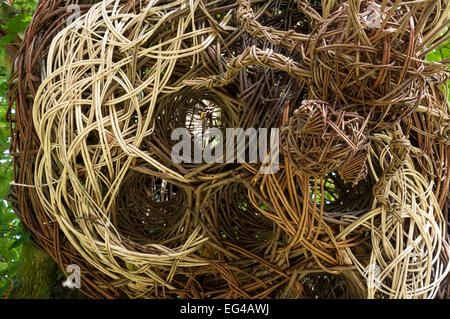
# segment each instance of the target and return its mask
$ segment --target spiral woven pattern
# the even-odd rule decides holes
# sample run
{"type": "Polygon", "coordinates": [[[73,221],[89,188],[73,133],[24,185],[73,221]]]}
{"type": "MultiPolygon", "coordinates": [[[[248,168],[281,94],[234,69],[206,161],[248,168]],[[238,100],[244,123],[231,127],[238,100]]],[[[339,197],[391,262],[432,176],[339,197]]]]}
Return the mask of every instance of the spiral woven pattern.
{"type": "Polygon", "coordinates": [[[449,182],[448,159],[449,108],[443,84],[448,78],[449,60],[427,62],[426,54],[449,39],[449,32],[442,32],[449,21],[450,6],[447,1],[350,1],[322,0],[319,6],[304,0],[287,1],[209,0],[184,1],[104,0],[81,6],[81,16],[72,22],[66,9],[77,1],[40,1],[18,56],[10,90],[15,181],[12,187],[17,212],[34,239],[64,268],[74,262],[82,267],[83,292],[95,298],[313,298],[333,286],[345,287],[344,291],[333,288],[324,296],[370,298],[447,298],[450,286],[446,278],[450,270],[447,200],[449,182]],[[224,134],[227,128],[280,128],[280,146],[278,171],[264,175],[262,163],[174,162],[170,154],[177,143],[171,133],[180,126],[190,132],[191,158],[214,142],[226,144],[227,140],[197,140],[203,131],[214,127],[224,134]]]}
{"type": "Polygon", "coordinates": [[[301,106],[297,109],[287,125],[281,130],[281,151],[286,158],[302,172],[314,176],[324,176],[336,170],[344,180],[356,184],[367,174],[366,162],[367,148],[369,143],[366,124],[364,118],[355,113],[342,111],[336,112],[326,103],[315,101],[303,101],[301,106]]]}

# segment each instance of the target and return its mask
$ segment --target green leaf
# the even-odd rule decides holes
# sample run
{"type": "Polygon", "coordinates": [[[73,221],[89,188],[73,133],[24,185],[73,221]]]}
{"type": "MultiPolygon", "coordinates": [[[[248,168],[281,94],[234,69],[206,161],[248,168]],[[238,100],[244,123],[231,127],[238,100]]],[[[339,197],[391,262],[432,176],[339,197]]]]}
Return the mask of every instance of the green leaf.
{"type": "Polygon", "coordinates": [[[11,33],[9,33],[0,39],[0,47],[4,47],[10,43],[15,39],[16,35],[11,33]]]}
{"type": "Polygon", "coordinates": [[[6,262],[0,262],[0,271],[6,271],[8,268],[8,263],[6,262]]]}
{"type": "Polygon", "coordinates": [[[24,13],[20,14],[21,15],[16,16],[9,20],[9,22],[5,25],[1,28],[15,34],[23,33],[29,23],[30,20],[28,19],[24,13]]]}
{"type": "MultiPolygon", "coordinates": [[[[1,225],[7,225],[11,223],[11,222],[17,218],[13,213],[5,212],[2,215],[1,221],[1,225]]],[[[2,208],[1,211],[4,211],[2,208]]]]}
{"type": "Polygon", "coordinates": [[[11,261],[18,261],[20,257],[20,256],[19,252],[17,248],[13,249],[10,248],[6,257],[11,261]]]}
{"type": "Polygon", "coordinates": [[[30,235],[27,233],[26,233],[19,239],[14,242],[9,248],[9,249],[13,249],[19,247],[24,243],[28,241],[30,239],[30,235]]]}

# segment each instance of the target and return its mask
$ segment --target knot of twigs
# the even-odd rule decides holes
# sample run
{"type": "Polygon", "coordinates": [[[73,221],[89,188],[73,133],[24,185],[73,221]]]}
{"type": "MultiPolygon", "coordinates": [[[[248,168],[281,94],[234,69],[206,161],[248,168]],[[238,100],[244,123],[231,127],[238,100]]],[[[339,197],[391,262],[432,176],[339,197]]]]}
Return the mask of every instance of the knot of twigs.
{"type": "Polygon", "coordinates": [[[339,172],[344,180],[355,184],[365,177],[367,170],[365,163],[369,142],[367,128],[367,124],[361,116],[354,112],[336,111],[327,103],[319,101],[310,100],[303,102],[281,131],[281,153],[299,170],[306,174],[317,176],[324,176],[329,173],[335,171],[339,172]]]}

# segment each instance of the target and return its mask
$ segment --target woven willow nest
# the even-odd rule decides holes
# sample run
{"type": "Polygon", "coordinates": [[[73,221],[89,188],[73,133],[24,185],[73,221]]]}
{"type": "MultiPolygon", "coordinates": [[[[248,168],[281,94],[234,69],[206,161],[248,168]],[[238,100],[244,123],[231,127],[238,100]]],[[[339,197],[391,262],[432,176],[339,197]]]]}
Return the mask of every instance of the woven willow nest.
{"type": "Polygon", "coordinates": [[[334,1],[322,0],[320,9],[305,1],[155,1],[104,0],[92,5],[82,5],[82,16],[67,26],[69,1],[40,1],[17,58],[10,95],[17,112],[11,113],[15,178],[13,189],[19,215],[36,240],[56,259],[62,269],[74,262],[82,267],[83,291],[94,298],[289,298],[316,297],[312,291],[324,291],[321,297],[422,298],[445,297],[445,276],[449,273],[448,213],[443,211],[448,191],[448,103],[440,85],[447,79],[447,61],[432,63],[425,60],[426,53],[448,39],[448,33],[440,35],[450,11],[447,1],[334,1]],[[192,153],[187,156],[195,159],[195,148],[205,151],[207,144],[196,141],[196,134],[212,128],[281,128],[280,165],[277,174],[262,174],[260,164],[233,163],[173,162],[170,153],[177,142],[170,136],[177,127],[186,127],[191,134],[192,153]],[[382,6],[381,27],[369,27],[367,8],[370,3],[382,6]],[[331,287],[331,282],[339,282],[340,291],[331,287]]]}
{"type": "MultiPolygon", "coordinates": [[[[369,118],[371,129],[382,129],[397,123],[404,117],[411,114],[418,106],[425,93],[426,78],[445,70],[448,60],[441,63],[431,63],[426,60],[426,54],[448,39],[448,35],[433,39],[446,26],[450,7],[445,1],[430,2],[388,1],[347,1],[334,8],[333,12],[323,18],[305,1],[295,1],[314,26],[314,30],[309,34],[298,33],[293,29],[286,31],[267,26],[259,21],[248,0],[239,0],[238,18],[245,30],[255,36],[268,40],[276,46],[299,52],[301,56],[301,62],[269,50],[253,47],[243,53],[229,63],[229,70],[219,78],[213,77],[185,82],[194,86],[213,86],[226,85],[232,78],[236,77],[239,70],[251,64],[255,64],[282,70],[308,83],[309,99],[326,101],[333,105],[338,105],[346,110],[355,111],[369,118]]],[[[322,6],[325,13],[339,1],[322,1],[322,6]]],[[[439,81],[443,82],[446,77],[441,77],[439,81]]]]}
{"type": "MultiPolygon", "coordinates": [[[[374,177],[378,180],[373,190],[375,198],[372,210],[356,220],[337,236],[343,239],[357,229],[363,228],[371,231],[371,247],[368,259],[363,259],[356,257],[356,253],[350,249],[346,249],[350,257],[362,275],[374,284],[368,286],[368,298],[374,298],[378,294],[393,298],[423,298],[436,296],[443,280],[448,273],[449,265],[449,247],[444,228],[446,223],[432,191],[432,183],[417,172],[412,164],[409,154],[418,151],[411,146],[408,140],[402,138],[402,131],[394,131],[387,134],[377,134],[374,138],[375,147],[371,151],[370,166],[381,165],[384,169],[382,175],[374,177]],[[368,272],[368,265],[373,265],[374,271],[368,272]],[[398,280],[397,273],[402,273],[403,280],[398,280]],[[379,273],[376,278],[374,272],[379,273]]],[[[353,216],[348,219],[353,220],[353,216]]]]}
{"type": "Polygon", "coordinates": [[[356,113],[341,111],[336,113],[328,104],[317,101],[303,101],[301,106],[297,109],[287,125],[281,130],[281,151],[295,167],[304,173],[314,176],[324,176],[334,171],[338,171],[344,180],[356,184],[368,173],[365,165],[368,142],[367,126],[363,118],[356,113]]]}
{"type": "Polygon", "coordinates": [[[370,118],[373,126],[388,126],[409,114],[416,108],[424,95],[425,67],[424,57],[415,52],[423,40],[419,28],[424,28],[427,21],[427,15],[423,13],[424,6],[405,3],[397,7],[383,8],[380,1],[379,10],[385,12],[376,26],[377,21],[371,23],[370,17],[372,13],[368,6],[377,2],[360,2],[351,1],[338,8],[322,22],[316,24],[312,37],[312,43],[307,49],[306,54],[311,62],[311,69],[314,75],[310,87],[310,94],[316,98],[328,101],[335,99],[339,105],[345,105],[345,109],[355,111],[370,118]],[[360,11],[357,16],[353,13],[360,11]]]}

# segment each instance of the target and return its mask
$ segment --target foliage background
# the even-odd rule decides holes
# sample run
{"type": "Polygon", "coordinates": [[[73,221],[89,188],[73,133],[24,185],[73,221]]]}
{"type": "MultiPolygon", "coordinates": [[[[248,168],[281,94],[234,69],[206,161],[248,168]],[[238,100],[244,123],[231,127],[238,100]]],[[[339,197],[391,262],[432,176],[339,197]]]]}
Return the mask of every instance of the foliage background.
{"type": "MultiPolygon", "coordinates": [[[[19,43],[36,7],[38,0],[0,0],[0,299],[6,297],[7,293],[13,285],[20,257],[22,244],[31,238],[24,230],[12,209],[11,203],[7,200],[9,193],[10,183],[13,179],[12,170],[12,162],[10,154],[10,133],[9,124],[6,119],[6,114],[8,106],[7,98],[8,82],[13,61],[6,49],[8,45],[19,43]]],[[[448,41],[427,56],[430,61],[439,61],[450,56],[450,41],[448,41]]],[[[450,81],[445,89],[448,93],[449,92],[450,81]]]]}
{"type": "Polygon", "coordinates": [[[12,170],[12,162],[10,154],[10,133],[9,124],[6,119],[6,114],[8,106],[7,98],[8,82],[13,61],[6,49],[7,45],[15,44],[13,42],[19,42],[27,25],[31,19],[38,0],[18,0],[10,1],[0,0],[0,31],[3,35],[0,40],[0,298],[12,286],[17,269],[21,252],[22,243],[29,240],[29,235],[25,233],[18,219],[12,209],[11,204],[7,199],[9,193],[10,183],[13,179],[12,170]]]}

